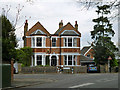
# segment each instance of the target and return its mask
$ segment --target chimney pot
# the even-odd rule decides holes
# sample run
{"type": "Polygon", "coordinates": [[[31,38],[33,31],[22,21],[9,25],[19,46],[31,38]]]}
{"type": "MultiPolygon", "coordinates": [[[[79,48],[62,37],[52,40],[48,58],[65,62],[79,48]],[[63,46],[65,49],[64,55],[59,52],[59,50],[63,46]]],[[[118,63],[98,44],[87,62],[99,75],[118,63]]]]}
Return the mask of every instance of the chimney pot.
{"type": "Polygon", "coordinates": [[[77,21],[75,21],[75,24],[77,24],[77,21]]]}
{"type": "Polygon", "coordinates": [[[28,20],[26,20],[26,23],[28,23],[28,20]]]}

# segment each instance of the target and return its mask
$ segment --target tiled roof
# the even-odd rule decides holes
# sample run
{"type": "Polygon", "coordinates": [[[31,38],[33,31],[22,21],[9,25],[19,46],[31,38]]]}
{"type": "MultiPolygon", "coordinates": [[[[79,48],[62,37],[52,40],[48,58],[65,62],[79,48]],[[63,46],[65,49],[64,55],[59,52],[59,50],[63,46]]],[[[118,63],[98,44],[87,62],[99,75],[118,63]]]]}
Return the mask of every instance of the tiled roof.
{"type": "Polygon", "coordinates": [[[83,55],[80,55],[80,61],[92,61],[94,60],[90,58],[83,55]]]}
{"type": "Polygon", "coordinates": [[[84,55],[88,50],[91,46],[85,46],[87,47],[83,47],[81,51],[81,55],[82,53],[84,55]]]}
{"type": "Polygon", "coordinates": [[[64,35],[80,35],[78,33],[72,30],[66,30],[61,34],[64,35]]]}
{"type": "Polygon", "coordinates": [[[65,27],[64,26],[62,27],[55,32],[55,35],[58,35],[60,31],[63,31],[61,30],[65,27]]]}

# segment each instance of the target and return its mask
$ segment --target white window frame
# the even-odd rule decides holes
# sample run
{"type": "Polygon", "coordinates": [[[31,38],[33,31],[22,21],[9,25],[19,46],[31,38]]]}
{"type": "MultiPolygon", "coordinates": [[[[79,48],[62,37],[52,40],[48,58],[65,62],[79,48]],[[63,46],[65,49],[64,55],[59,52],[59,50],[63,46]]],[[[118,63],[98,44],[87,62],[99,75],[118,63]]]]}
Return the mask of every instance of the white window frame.
{"type": "Polygon", "coordinates": [[[64,65],[68,65],[67,64],[67,55],[64,55],[64,65]],[[66,64],[65,63],[66,61],[66,64]]]}
{"type": "Polygon", "coordinates": [[[77,47],[77,38],[73,38],[73,47],[77,47]]]}
{"type": "Polygon", "coordinates": [[[53,47],[56,47],[56,42],[57,41],[56,38],[52,38],[52,48],[53,47]],[[55,39],[55,42],[53,42],[53,39],[55,39]],[[55,45],[55,46],[53,46],[54,43],[55,45]]]}
{"type": "Polygon", "coordinates": [[[41,66],[43,62],[42,61],[42,56],[43,55],[37,55],[36,57],[36,61],[37,65],[39,64],[37,62],[40,61],[42,63],[40,64],[41,66]],[[41,58],[40,60],[38,60],[38,56],[40,56],[41,58]]]}
{"type": "Polygon", "coordinates": [[[73,44],[73,40],[71,36],[70,38],[69,36],[68,40],[68,44],[67,42],[68,46],[69,47],[72,47],[72,45],[71,46],[68,45],[70,44],[73,44]],[[70,43],[69,39],[71,39],[72,41],[70,43]]]}

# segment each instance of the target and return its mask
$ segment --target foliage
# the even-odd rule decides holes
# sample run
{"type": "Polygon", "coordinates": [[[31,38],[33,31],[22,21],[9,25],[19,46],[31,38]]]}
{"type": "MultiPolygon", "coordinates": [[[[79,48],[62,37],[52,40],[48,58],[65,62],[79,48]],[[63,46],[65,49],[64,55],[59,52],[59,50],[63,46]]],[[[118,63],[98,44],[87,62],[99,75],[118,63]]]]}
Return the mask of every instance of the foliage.
{"type": "Polygon", "coordinates": [[[91,31],[91,36],[94,41],[93,50],[94,48],[94,55],[96,63],[99,64],[101,61],[105,63],[107,62],[109,56],[113,57],[112,58],[111,65],[114,66],[115,64],[114,65],[115,57],[114,52],[118,50],[114,44],[111,40],[111,39],[114,35],[115,33],[113,29],[112,30],[112,25],[107,17],[108,14],[109,16],[110,12],[110,6],[108,5],[104,5],[102,6],[97,6],[98,10],[96,10],[97,14],[98,14],[98,18],[97,19],[93,19],[93,22],[97,23],[96,24],[95,26],[94,24],[94,29],[95,30],[91,31]]]}
{"type": "Polygon", "coordinates": [[[17,49],[16,51],[17,55],[16,56],[16,61],[17,59],[19,63],[22,63],[22,66],[30,66],[31,64],[31,60],[32,52],[32,48],[28,47],[23,47],[25,48],[17,49]]]}
{"type": "Polygon", "coordinates": [[[15,34],[15,29],[12,25],[10,21],[4,16],[2,15],[0,18],[2,18],[2,49],[3,47],[2,52],[2,60],[6,62],[7,61],[9,61],[10,63],[11,58],[15,58],[15,53],[16,55],[15,50],[16,52],[15,48],[16,47],[17,47],[16,35],[15,34]]]}

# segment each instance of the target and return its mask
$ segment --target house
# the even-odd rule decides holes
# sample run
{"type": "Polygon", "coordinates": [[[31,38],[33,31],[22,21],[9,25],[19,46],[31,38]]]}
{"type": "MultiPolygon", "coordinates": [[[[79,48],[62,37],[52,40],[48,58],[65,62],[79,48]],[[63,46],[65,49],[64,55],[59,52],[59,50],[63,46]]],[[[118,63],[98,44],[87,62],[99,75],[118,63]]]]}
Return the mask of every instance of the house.
{"type": "Polygon", "coordinates": [[[80,61],[81,65],[84,65],[95,64],[93,54],[93,50],[92,46],[86,46],[82,48],[80,57],[80,61]]]}
{"type": "Polygon", "coordinates": [[[26,20],[24,27],[24,38],[23,36],[24,42],[24,46],[28,46],[32,48],[33,50],[33,56],[31,58],[31,66],[43,65],[43,66],[47,65],[54,66],[69,66],[80,65],[80,42],[81,34],[78,30],[78,25],[76,20],[75,22],[75,26],[71,25],[71,23],[69,22],[65,25],[63,25],[63,21],[62,20],[60,21],[58,30],[53,34],[50,34],[44,27],[40,22],[37,22],[33,27],[28,30],[28,21],[26,20]]]}

